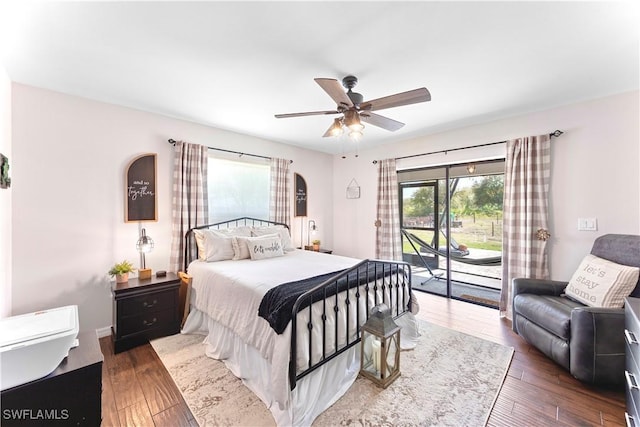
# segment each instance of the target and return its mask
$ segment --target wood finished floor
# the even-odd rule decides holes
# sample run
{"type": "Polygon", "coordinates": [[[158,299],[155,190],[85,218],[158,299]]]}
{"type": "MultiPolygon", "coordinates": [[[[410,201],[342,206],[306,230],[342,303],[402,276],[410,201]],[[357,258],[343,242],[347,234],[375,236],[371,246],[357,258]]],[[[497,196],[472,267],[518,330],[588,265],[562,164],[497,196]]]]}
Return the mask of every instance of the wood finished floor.
{"type": "MultiPolygon", "coordinates": [[[[602,389],[584,385],[513,333],[508,321],[499,319],[497,310],[417,292],[420,308],[419,318],[443,326],[515,348],[515,353],[505,381],[489,419],[487,426],[624,426],[625,401],[623,391],[602,389]]],[[[115,355],[109,336],[99,340],[105,360],[103,367],[103,387],[102,402],[103,426],[197,426],[194,418],[166,370],[149,344],[115,355]]]]}

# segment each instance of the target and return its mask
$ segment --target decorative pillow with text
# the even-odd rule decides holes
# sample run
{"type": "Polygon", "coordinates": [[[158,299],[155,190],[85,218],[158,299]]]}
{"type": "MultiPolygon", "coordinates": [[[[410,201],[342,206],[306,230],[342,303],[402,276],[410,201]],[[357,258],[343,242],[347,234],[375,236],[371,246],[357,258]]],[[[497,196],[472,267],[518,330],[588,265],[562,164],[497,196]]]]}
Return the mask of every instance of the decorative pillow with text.
{"type": "Polygon", "coordinates": [[[248,247],[251,259],[254,260],[258,260],[282,256],[284,255],[282,242],[279,235],[275,235],[272,237],[267,237],[263,236],[252,238],[248,238],[248,247]]]}
{"type": "Polygon", "coordinates": [[[272,226],[256,227],[252,230],[252,236],[262,236],[275,233],[279,234],[282,242],[283,250],[284,252],[293,251],[295,248],[292,242],[290,234],[289,229],[281,225],[276,225],[272,226]]]}
{"type": "Polygon", "coordinates": [[[640,268],[622,265],[589,254],[584,258],[565,289],[565,295],[573,299],[591,307],[622,308],[624,304],[624,298],[630,295],[638,282],[640,268]]]}
{"type": "Polygon", "coordinates": [[[232,259],[235,260],[247,259],[251,258],[249,246],[249,240],[257,240],[267,238],[274,238],[280,236],[277,234],[270,234],[268,235],[254,237],[234,236],[232,241],[233,249],[235,254],[232,259]]]}

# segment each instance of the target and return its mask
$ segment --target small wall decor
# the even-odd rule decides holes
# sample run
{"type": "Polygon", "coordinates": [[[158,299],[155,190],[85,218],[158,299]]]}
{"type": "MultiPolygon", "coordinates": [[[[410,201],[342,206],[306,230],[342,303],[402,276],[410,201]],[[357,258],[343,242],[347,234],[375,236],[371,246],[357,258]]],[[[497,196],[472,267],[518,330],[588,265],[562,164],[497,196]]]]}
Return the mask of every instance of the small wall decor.
{"type": "Polygon", "coordinates": [[[9,161],[7,157],[0,153],[0,188],[5,189],[10,187],[11,183],[11,179],[9,176],[9,161]]]}
{"type": "Polygon", "coordinates": [[[132,160],[126,169],[125,178],[125,222],[148,221],[157,221],[156,168],[156,153],[151,153],[139,156],[132,160]]]}
{"type": "Polygon", "coordinates": [[[295,217],[307,216],[307,189],[306,182],[302,176],[297,173],[294,173],[295,183],[295,217]]]}
{"type": "Polygon", "coordinates": [[[360,198],[360,187],[354,177],[349,184],[346,190],[346,198],[349,199],[355,199],[360,198]]]}

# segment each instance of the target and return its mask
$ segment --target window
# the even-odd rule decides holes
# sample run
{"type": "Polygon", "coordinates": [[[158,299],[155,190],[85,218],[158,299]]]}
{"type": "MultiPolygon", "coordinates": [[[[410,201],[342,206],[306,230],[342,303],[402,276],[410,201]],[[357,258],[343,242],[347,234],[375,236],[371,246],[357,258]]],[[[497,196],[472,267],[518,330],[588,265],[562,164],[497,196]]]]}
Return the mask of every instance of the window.
{"type": "Polygon", "coordinates": [[[210,155],[208,167],[208,183],[209,217],[210,223],[214,223],[245,216],[256,218],[269,218],[270,165],[261,161],[254,162],[246,161],[239,161],[215,158],[210,155]]]}

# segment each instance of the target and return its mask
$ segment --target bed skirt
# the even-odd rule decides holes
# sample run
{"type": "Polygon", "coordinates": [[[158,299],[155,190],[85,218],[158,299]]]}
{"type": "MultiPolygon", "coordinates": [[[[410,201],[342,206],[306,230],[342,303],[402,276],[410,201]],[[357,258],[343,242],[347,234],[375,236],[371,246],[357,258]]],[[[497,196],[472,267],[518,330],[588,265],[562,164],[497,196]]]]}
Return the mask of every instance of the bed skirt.
{"type": "MultiPolygon", "coordinates": [[[[255,394],[260,398],[271,412],[275,421],[278,426],[309,426],[325,410],[346,393],[357,377],[359,370],[360,346],[355,346],[326,364],[300,379],[294,390],[273,390],[273,383],[271,379],[271,364],[252,346],[244,342],[232,331],[209,317],[204,313],[192,307],[181,333],[188,334],[199,334],[204,336],[205,352],[208,357],[223,361],[229,370],[237,377],[255,394]],[[283,396],[287,397],[279,400],[274,396],[283,396]]],[[[395,320],[402,328],[402,350],[415,348],[419,334],[415,317],[409,312],[395,320]]]]}

